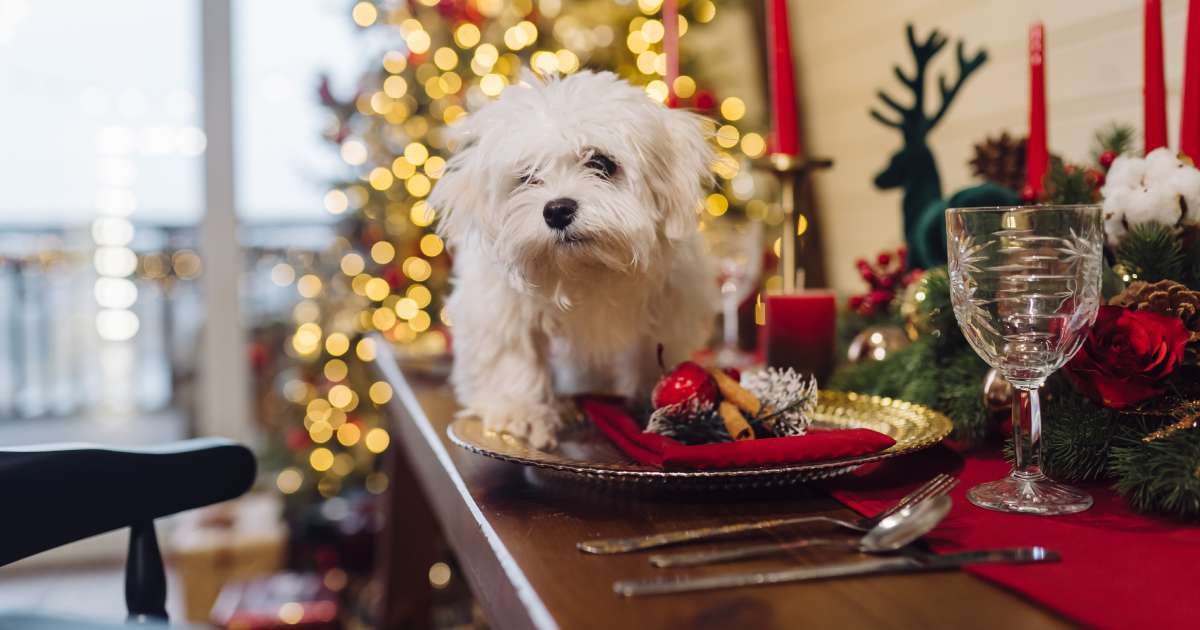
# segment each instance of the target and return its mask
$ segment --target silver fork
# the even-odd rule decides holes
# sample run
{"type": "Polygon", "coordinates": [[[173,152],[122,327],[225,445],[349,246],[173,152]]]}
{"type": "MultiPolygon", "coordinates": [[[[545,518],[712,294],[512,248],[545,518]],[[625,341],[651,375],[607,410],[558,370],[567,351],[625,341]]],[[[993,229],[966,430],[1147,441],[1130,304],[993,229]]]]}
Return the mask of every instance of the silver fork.
{"type": "Polygon", "coordinates": [[[577,543],[577,550],[593,554],[615,554],[730,536],[743,533],[764,531],[806,523],[825,522],[854,531],[865,532],[871,529],[884,519],[907,506],[928,498],[947,494],[958,482],[957,478],[944,474],[939,474],[901,499],[895,504],[875,516],[849,520],[823,515],[781,518],[661,533],[634,537],[590,540],[577,543]]]}

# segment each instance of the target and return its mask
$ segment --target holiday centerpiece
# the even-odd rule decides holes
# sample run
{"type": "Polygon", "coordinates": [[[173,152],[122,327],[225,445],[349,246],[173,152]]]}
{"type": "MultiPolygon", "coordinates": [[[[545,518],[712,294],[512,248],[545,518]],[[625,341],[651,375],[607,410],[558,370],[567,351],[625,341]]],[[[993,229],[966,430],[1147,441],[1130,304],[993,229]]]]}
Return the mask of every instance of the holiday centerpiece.
{"type": "MultiPolygon", "coordinates": [[[[1052,420],[1044,426],[1045,468],[1052,477],[1066,481],[1107,480],[1135,509],[1191,520],[1200,519],[1200,367],[1200,177],[1191,156],[1166,147],[1162,107],[1148,102],[1144,156],[1134,149],[1135,131],[1117,124],[1097,132],[1091,164],[1072,164],[1046,152],[1044,90],[1038,88],[1044,56],[1042,30],[1036,26],[1031,36],[1031,74],[1035,79],[1030,129],[1042,137],[1024,141],[1004,132],[979,144],[971,165],[975,173],[997,186],[1010,187],[1025,180],[1022,198],[1028,203],[1101,204],[1105,233],[1102,305],[1080,352],[1043,386],[1044,411],[1052,420]]],[[[880,325],[904,326],[913,343],[889,350],[880,360],[847,362],[834,377],[832,387],[895,397],[925,404],[950,416],[958,441],[975,446],[1000,433],[997,410],[1005,408],[1014,390],[975,354],[957,324],[951,306],[949,277],[942,266],[930,266],[903,291],[880,295],[872,283],[871,298],[856,297],[841,322],[853,327],[843,335],[877,332],[880,325]],[[883,308],[863,304],[883,301],[883,308]]],[[[909,203],[904,204],[909,252],[936,249],[941,243],[932,236],[913,233],[908,229],[909,203]]],[[[913,274],[924,258],[901,272],[913,274]]],[[[1181,148],[1197,139],[1182,138],[1181,148]]]]}

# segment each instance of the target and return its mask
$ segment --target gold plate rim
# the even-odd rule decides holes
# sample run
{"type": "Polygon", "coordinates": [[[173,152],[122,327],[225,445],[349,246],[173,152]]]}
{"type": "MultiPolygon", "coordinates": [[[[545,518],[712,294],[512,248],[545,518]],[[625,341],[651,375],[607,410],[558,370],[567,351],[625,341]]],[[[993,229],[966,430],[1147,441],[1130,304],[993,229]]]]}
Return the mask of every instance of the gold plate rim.
{"type": "Polygon", "coordinates": [[[925,449],[938,443],[950,434],[952,425],[948,417],[923,405],[887,397],[855,393],[856,392],[820,391],[814,423],[831,428],[868,428],[885,433],[896,439],[896,444],[882,451],[865,455],[804,463],[709,470],[664,470],[632,462],[616,464],[575,459],[559,454],[535,449],[518,440],[504,436],[503,448],[496,448],[473,438],[470,433],[481,434],[480,420],[472,417],[459,418],[446,427],[447,435],[454,444],[471,452],[499,460],[591,478],[604,478],[616,481],[631,480],[648,481],[699,480],[728,481],[767,477],[798,477],[796,481],[842,474],[865,464],[925,449]]]}

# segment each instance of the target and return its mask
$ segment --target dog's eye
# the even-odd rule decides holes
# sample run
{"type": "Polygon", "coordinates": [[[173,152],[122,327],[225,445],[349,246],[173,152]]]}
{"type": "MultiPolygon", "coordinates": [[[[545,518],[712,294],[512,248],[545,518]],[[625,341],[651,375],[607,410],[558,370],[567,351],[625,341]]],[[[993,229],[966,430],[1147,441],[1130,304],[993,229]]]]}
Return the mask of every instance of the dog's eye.
{"type": "Polygon", "coordinates": [[[617,173],[618,167],[617,163],[610,157],[602,153],[596,152],[591,155],[585,164],[585,167],[595,172],[608,181],[617,173]]]}
{"type": "Polygon", "coordinates": [[[524,186],[538,186],[543,183],[541,179],[537,177],[534,172],[530,171],[523,174],[518,177],[519,183],[524,186]]]}

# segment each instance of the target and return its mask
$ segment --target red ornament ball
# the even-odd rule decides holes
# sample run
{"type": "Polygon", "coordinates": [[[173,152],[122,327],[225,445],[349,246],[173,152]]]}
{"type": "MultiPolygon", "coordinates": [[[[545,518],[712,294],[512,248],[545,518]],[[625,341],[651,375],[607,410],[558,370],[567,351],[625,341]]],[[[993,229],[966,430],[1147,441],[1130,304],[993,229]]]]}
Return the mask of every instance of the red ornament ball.
{"type": "Polygon", "coordinates": [[[1020,197],[1022,202],[1023,203],[1029,204],[1037,202],[1038,195],[1032,186],[1027,185],[1022,189],[1020,197]]]}
{"type": "Polygon", "coordinates": [[[685,361],[677,366],[660,380],[652,392],[652,404],[656,409],[685,402],[691,398],[695,398],[709,405],[715,404],[718,398],[718,389],[715,382],[709,373],[700,365],[691,361],[685,361]]]}
{"type": "Polygon", "coordinates": [[[1110,168],[1113,163],[1118,156],[1117,152],[1110,150],[1106,150],[1100,154],[1098,159],[1100,166],[1106,170],[1110,168]]]}

